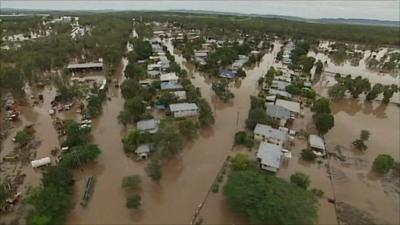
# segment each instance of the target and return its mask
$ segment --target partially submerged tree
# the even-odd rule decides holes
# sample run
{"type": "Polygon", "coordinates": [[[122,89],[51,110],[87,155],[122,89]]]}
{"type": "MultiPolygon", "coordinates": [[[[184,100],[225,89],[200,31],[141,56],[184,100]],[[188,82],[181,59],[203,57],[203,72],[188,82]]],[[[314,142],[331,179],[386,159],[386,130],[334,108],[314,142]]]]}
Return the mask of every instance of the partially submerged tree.
{"type": "Polygon", "coordinates": [[[125,176],[122,181],[122,187],[127,190],[136,190],[138,189],[141,182],[140,176],[136,175],[131,175],[133,176],[125,176]]]}
{"type": "Polygon", "coordinates": [[[162,177],[162,172],[161,167],[160,160],[153,158],[148,164],[145,169],[146,172],[153,181],[159,183],[162,177]]]}
{"type": "Polygon", "coordinates": [[[376,172],[381,174],[385,174],[386,173],[393,167],[394,163],[394,158],[391,156],[387,154],[380,154],[374,160],[372,169],[376,172]]]}
{"type": "Polygon", "coordinates": [[[290,176],[290,182],[304,189],[307,189],[310,183],[310,177],[305,174],[301,172],[296,172],[290,176]]]}
{"type": "Polygon", "coordinates": [[[134,195],[130,195],[127,200],[126,207],[130,209],[136,209],[140,207],[141,203],[142,200],[140,195],[136,194],[132,194],[134,195]]]}

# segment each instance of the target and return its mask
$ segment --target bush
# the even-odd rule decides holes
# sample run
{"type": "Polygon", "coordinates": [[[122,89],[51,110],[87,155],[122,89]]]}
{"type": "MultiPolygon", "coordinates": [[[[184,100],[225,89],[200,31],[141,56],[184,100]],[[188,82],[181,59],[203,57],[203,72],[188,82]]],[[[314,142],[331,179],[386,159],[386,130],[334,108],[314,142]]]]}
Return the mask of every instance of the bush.
{"type": "Polygon", "coordinates": [[[231,159],[231,166],[233,170],[245,170],[249,168],[250,164],[250,159],[249,161],[248,156],[240,153],[236,155],[235,156],[235,157],[231,159]]]}
{"type": "Polygon", "coordinates": [[[386,173],[392,168],[394,164],[394,160],[392,156],[385,154],[379,154],[375,159],[373,163],[373,169],[374,171],[382,174],[386,173]]]}
{"type": "Polygon", "coordinates": [[[141,196],[137,194],[132,194],[134,195],[129,196],[126,203],[126,207],[132,209],[132,208],[135,209],[139,208],[139,207],[141,204],[141,196]]]}
{"type": "Polygon", "coordinates": [[[254,142],[252,137],[244,131],[240,131],[235,134],[235,145],[245,145],[245,146],[250,148],[254,146],[254,142]]]}
{"type": "Polygon", "coordinates": [[[141,182],[140,176],[136,175],[131,175],[133,176],[128,176],[124,177],[122,183],[122,187],[127,190],[136,190],[138,189],[141,182]]]}
{"type": "Polygon", "coordinates": [[[303,149],[301,152],[301,158],[304,160],[309,161],[313,161],[315,160],[317,156],[315,155],[311,149],[303,149]]]}
{"type": "Polygon", "coordinates": [[[311,192],[315,194],[316,196],[321,198],[322,196],[323,198],[324,192],[322,190],[318,189],[311,189],[311,192]]]}
{"type": "Polygon", "coordinates": [[[214,183],[212,187],[212,192],[214,193],[218,193],[219,191],[219,184],[218,183],[214,183]]]}
{"type": "Polygon", "coordinates": [[[304,189],[307,189],[310,183],[310,181],[309,176],[308,176],[305,174],[300,172],[296,172],[290,176],[290,181],[291,183],[296,185],[304,189]]]}
{"type": "Polygon", "coordinates": [[[31,133],[29,133],[25,128],[24,130],[17,132],[16,136],[15,137],[15,142],[21,145],[21,146],[25,146],[26,145],[31,141],[33,137],[32,137],[31,133]]]}
{"type": "Polygon", "coordinates": [[[162,175],[161,166],[159,160],[155,159],[152,159],[149,164],[146,166],[145,170],[149,177],[155,182],[159,183],[160,179],[161,181],[162,175]]]}

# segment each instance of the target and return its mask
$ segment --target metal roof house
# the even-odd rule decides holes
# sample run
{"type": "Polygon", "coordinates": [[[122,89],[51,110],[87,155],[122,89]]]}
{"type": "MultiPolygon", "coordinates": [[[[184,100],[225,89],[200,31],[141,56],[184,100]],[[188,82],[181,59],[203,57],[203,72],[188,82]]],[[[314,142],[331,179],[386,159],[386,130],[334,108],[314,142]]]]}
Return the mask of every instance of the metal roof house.
{"type": "Polygon", "coordinates": [[[175,91],[174,94],[177,98],[178,97],[179,100],[185,100],[186,98],[186,91],[175,91]]]}
{"type": "Polygon", "coordinates": [[[286,120],[290,119],[290,111],[284,107],[278,105],[268,104],[267,105],[267,115],[273,118],[274,119],[283,120],[287,121],[286,120]]]}
{"type": "Polygon", "coordinates": [[[299,114],[300,114],[300,103],[292,101],[289,101],[281,99],[277,99],[275,103],[275,105],[277,105],[285,108],[291,112],[291,116],[295,117],[296,116],[299,114]]]}
{"type": "Polygon", "coordinates": [[[140,132],[144,133],[145,132],[151,133],[153,134],[157,132],[159,127],[160,121],[161,120],[154,119],[151,119],[147,120],[141,120],[137,122],[137,128],[140,132]]]}
{"type": "Polygon", "coordinates": [[[177,103],[175,104],[170,104],[169,107],[171,113],[175,118],[186,117],[197,116],[198,114],[198,107],[196,104],[192,103],[177,103]]]}
{"type": "Polygon", "coordinates": [[[290,84],[289,82],[278,80],[273,80],[272,83],[271,88],[273,89],[282,90],[280,91],[285,91],[287,86],[291,85],[290,84]]]}
{"type": "Polygon", "coordinates": [[[283,161],[283,158],[282,147],[278,145],[271,144],[266,142],[262,142],[259,147],[257,154],[257,159],[259,160],[260,164],[260,168],[261,168],[268,171],[276,173],[280,168],[283,161]]]}
{"type": "Polygon", "coordinates": [[[258,141],[266,141],[273,144],[281,145],[288,140],[288,136],[286,131],[272,128],[272,127],[267,125],[261,124],[257,124],[253,132],[254,134],[254,139],[258,141]]]}
{"type": "Polygon", "coordinates": [[[324,140],[319,136],[314,134],[310,134],[308,139],[310,147],[314,150],[318,151],[319,153],[316,155],[324,155],[325,153],[326,148],[325,147],[324,140]]]}
{"type": "Polygon", "coordinates": [[[161,85],[160,86],[161,90],[179,90],[183,89],[183,86],[181,84],[173,82],[163,82],[159,84],[161,85]]]}
{"type": "Polygon", "coordinates": [[[160,75],[160,78],[161,82],[176,82],[174,83],[178,82],[179,77],[175,75],[177,74],[174,72],[171,73],[168,73],[160,75]]]}

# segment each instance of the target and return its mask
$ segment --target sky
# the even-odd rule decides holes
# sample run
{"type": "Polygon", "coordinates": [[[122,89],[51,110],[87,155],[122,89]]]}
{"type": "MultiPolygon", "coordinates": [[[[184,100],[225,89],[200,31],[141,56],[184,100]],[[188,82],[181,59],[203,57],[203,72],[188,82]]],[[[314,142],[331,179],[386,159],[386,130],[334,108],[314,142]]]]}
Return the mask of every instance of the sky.
{"type": "Polygon", "coordinates": [[[157,0],[139,1],[107,1],[103,0],[97,1],[93,0],[87,1],[72,0],[68,1],[58,0],[48,1],[32,0],[28,1],[20,0],[0,0],[0,8],[37,9],[72,10],[105,10],[109,9],[118,10],[175,10],[179,9],[194,10],[204,10],[225,12],[250,13],[269,15],[277,15],[292,16],[308,18],[353,18],[372,19],[400,21],[400,0],[373,0],[338,0],[334,1],[324,0],[310,0],[306,1],[294,0],[289,1],[285,0],[280,1],[276,0],[224,1],[197,0],[197,1],[184,0],[176,1],[161,1],[157,0]]]}

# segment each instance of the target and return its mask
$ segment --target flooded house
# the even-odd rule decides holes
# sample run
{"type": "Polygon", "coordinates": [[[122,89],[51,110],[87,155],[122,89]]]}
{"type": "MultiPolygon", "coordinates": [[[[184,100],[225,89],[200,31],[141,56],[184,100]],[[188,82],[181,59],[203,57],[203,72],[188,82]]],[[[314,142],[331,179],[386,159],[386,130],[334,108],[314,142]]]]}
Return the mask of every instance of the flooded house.
{"type": "Polygon", "coordinates": [[[232,69],[235,70],[237,70],[243,67],[245,63],[247,63],[249,59],[249,57],[245,55],[239,55],[238,58],[240,59],[235,60],[232,65],[232,69]]]}
{"type": "Polygon", "coordinates": [[[266,111],[267,115],[276,120],[279,122],[280,126],[285,126],[287,122],[287,121],[291,119],[291,113],[287,108],[277,105],[271,104],[267,104],[267,108],[266,111]]]}
{"type": "Polygon", "coordinates": [[[298,102],[290,101],[281,99],[277,99],[274,105],[276,105],[284,108],[291,112],[290,113],[291,118],[296,118],[301,112],[300,103],[298,102]]]}
{"type": "Polygon", "coordinates": [[[138,130],[142,133],[149,133],[153,134],[157,132],[159,127],[160,121],[161,120],[154,119],[150,119],[148,120],[142,120],[138,121],[136,126],[138,130]]]}
{"type": "Polygon", "coordinates": [[[163,83],[169,82],[176,83],[178,82],[179,78],[176,74],[175,72],[171,72],[173,73],[168,73],[160,75],[160,81],[163,83]]]}
{"type": "Polygon", "coordinates": [[[260,141],[267,142],[273,144],[280,145],[282,146],[288,139],[288,135],[286,131],[278,129],[275,129],[270,126],[262,124],[257,124],[253,132],[254,134],[254,139],[258,141],[260,141]]]}
{"type": "Polygon", "coordinates": [[[309,145],[313,151],[317,156],[321,156],[325,155],[325,147],[324,140],[319,136],[314,134],[310,134],[308,139],[309,145]]]}
{"type": "Polygon", "coordinates": [[[181,90],[183,89],[183,86],[181,84],[173,82],[161,82],[160,85],[160,89],[164,91],[181,90]]]}
{"type": "Polygon", "coordinates": [[[176,91],[172,93],[174,93],[174,94],[178,99],[179,100],[186,100],[186,91],[176,91]]]}
{"type": "Polygon", "coordinates": [[[284,155],[282,151],[282,147],[280,145],[272,144],[265,142],[261,142],[261,143],[257,152],[257,160],[258,160],[260,164],[260,168],[274,173],[278,172],[284,159],[284,155]]]}
{"type": "Polygon", "coordinates": [[[199,112],[198,106],[194,103],[177,103],[175,104],[170,104],[169,107],[171,114],[176,118],[186,117],[190,117],[197,116],[199,112]]]}

